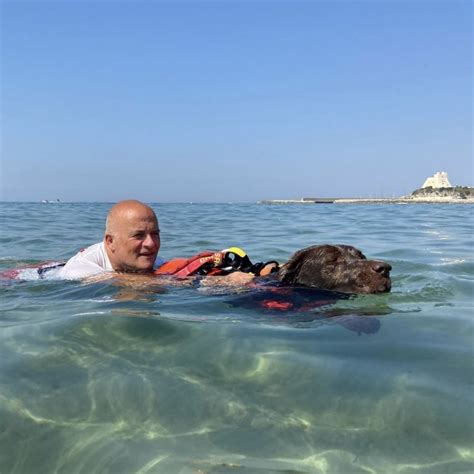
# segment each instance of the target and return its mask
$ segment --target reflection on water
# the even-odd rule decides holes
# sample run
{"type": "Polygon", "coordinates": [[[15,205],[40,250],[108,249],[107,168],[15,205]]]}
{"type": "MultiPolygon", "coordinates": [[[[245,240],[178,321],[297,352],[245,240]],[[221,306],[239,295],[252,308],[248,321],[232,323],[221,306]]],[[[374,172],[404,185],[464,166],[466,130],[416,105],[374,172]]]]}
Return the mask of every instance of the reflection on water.
{"type": "MultiPolygon", "coordinates": [[[[146,292],[102,283],[90,285],[56,281],[0,283],[0,471],[11,473],[278,473],[344,473],[349,472],[426,473],[473,472],[474,466],[472,271],[468,249],[452,251],[430,262],[423,249],[432,243],[419,243],[413,256],[396,252],[389,258],[394,268],[394,291],[390,294],[344,299],[307,311],[284,314],[233,304],[234,299],[250,295],[204,292],[191,288],[157,288],[146,292]],[[441,258],[458,259],[460,251],[468,261],[439,265],[441,258]]],[[[357,208],[366,224],[377,229],[386,212],[357,208]]],[[[396,241],[383,244],[387,252],[401,244],[397,222],[403,222],[404,216],[392,222],[396,241]]],[[[295,219],[284,221],[287,208],[282,211],[280,231],[296,227],[295,219]]],[[[335,233],[324,210],[317,227],[335,233]]],[[[255,210],[260,220],[275,218],[273,207],[268,217],[262,210],[255,210]]],[[[308,228],[309,211],[306,207],[299,218],[308,228]]],[[[369,237],[358,245],[369,251],[372,243],[369,237]]],[[[437,233],[429,233],[430,238],[440,239],[437,233]]],[[[405,214],[408,206],[399,206],[405,214]]]]}

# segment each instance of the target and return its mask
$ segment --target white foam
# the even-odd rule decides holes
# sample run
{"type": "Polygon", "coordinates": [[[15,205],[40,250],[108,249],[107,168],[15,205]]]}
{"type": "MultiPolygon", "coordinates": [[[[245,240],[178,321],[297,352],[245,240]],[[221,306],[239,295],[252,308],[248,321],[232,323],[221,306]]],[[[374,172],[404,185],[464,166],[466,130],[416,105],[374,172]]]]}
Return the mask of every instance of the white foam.
{"type": "Polygon", "coordinates": [[[59,271],[61,267],[53,268],[41,274],[38,273],[38,268],[26,268],[18,271],[18,275],[14,278],[16,279],[28,281],[43,280],[55,280],[60,279],[58,275],[59,271]]]}

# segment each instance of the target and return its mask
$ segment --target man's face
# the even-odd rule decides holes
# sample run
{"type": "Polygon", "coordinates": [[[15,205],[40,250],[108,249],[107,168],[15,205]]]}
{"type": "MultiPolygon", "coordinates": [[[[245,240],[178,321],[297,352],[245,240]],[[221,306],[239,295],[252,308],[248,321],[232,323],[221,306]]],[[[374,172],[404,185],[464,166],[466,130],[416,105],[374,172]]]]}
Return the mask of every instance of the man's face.
{"type": "Polygon", "coordinates": [[[141,209],[135,209],[124,214],[116,223],[113,234],[106,235],[106,244],[109,250],[109,257],[114,270],[132,272],[143,272],[152,270],[157,255],[160,247],[160,239],[158,223],[156,217],[152,211],[146,208],[141,209]]]}

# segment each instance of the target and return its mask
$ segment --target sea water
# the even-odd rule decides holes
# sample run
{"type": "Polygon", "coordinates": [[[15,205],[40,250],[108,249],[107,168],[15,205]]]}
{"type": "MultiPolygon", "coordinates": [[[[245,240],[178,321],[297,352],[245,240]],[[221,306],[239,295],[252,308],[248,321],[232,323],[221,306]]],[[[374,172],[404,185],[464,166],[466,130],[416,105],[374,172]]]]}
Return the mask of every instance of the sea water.
{"type": "MultiPolygon", "coordinates": [[[[162,240],[161,257],[189,256],[201,250],[241,246],[254,261],[276,259],[284,262],[295,250],[319,243],[346,243],[360,248],[368,257],[386,260],[393,266],[393,288],[390,294],[360,296],[309,311],[277,314],[232,304],[233,291],[194,287],[125,287],[113,282],[83,283],[53,279],[0,281],[0,472],[5,473],[321,473],[445,473],[474,471],[474,440],[473,293],[474,271],[472,206],[466,205],[350,205],[152,204],[159,217],[162,240]],[[367,332],[362,321],[377,321],[367,332]]],[[[101,240],[108,203],[1,203],[0,269],[49,260],[66,259],[83,247],[101,240]]]]}

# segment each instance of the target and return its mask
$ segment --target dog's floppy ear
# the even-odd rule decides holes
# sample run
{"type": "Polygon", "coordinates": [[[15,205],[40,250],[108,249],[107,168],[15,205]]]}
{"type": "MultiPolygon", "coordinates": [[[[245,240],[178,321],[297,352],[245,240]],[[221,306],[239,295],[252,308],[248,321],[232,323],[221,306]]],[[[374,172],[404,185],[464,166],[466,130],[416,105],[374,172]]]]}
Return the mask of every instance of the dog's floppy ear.
{"type": "Polygon", "coordinates": [[[282,282],[291,284],[295,283],[297,276],[301,269],[304,259],[302,255],[306,252],[306,248],[295,253],[290,259],[290,260],[283,265],[278,272],[278,280],[282,282]]]}

